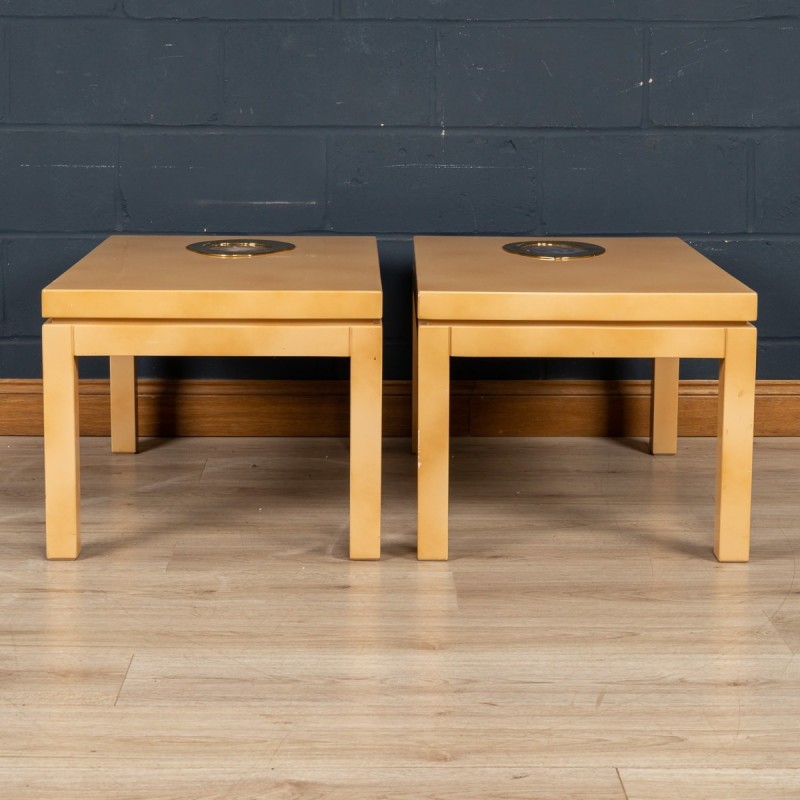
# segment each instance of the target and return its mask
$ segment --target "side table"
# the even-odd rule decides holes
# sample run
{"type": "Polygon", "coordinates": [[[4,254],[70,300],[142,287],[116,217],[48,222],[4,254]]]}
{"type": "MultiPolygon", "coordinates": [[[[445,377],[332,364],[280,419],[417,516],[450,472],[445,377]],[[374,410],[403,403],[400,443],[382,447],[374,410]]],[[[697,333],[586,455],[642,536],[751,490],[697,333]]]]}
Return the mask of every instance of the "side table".
{"type": "Polygon", "coordinates": [[[742,562],[749,558],[756,345],[756,294],[678,238],[592,238],[589,243],[605,249],[601,255],[563,260],[542,260],[504,251],[503,246],[515,240],[495,237],[415,237],[416,317],[413,400],[418,466],[418,558],[442,561],[448,559],[449,357],[630,357],[654,359],[650,450],[655,454],[671,454],[677,451],[678,366],[680,358],[714,358],[720,360],[719,405],[714,553],[719,561],[742,562]]]}
{"type": "Polygon", "coordinates": [[[135,357],[140,355],[209,356],[337,356],[350,358],[350,558],[377,559],[380,555],[382,352],[382,295],[375,238],[367,237],[256,237],[287,241],[293,249],[248,257],[219,258],[188,251],[186,246],[209,236],[116,236],[109,238],[43,290],[43,364],[46,519],[46,552],[49,559],[76,559],[80,553],[78,383],[77,356],[110,356],[112,451],[136,452],[137,442],[135,357]]]}

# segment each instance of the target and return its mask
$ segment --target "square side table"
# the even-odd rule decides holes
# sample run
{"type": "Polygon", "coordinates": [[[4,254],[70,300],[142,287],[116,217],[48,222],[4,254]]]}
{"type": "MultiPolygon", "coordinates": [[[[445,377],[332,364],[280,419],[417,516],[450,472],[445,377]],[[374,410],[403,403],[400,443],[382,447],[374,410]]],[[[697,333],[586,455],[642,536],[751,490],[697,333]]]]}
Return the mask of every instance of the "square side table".
{"type": "Polygon", "coordinates": [[[337,356],[351,359],[350,437],[350,558],[377,559],[380,555],[382,356],[382,297],[376,241],[369,237],[289,237],[293,250],[244,258],[216,258],[188,251],[185,246],[207,236],[112,236],[43,290],[43,363],[45,478],[46,500],[46,552],[49,559],[76,559],[80,551],[80,508],[77,356],[100,355],[110,357],[112,451],[137,452],[136,355],[215,356],[337,356]]]}
{"type": "Polygon", "coordinates": [[[415,237],[415,326],[413,391],[415,448],[418,453],[418,558],[425,560],[447,560],[448,538],[450,357],[631,357],[653,359],[650,448],[653,454],[674,454],[677,450],[678,372],[680,358],[719,358],[720,376],[714,552],[719,561],[744,562],[749,558],[756,344],[756,294],[678,238],[593,238],[589,241],[606,250],[599,256],[550,262],[505,252],[502,246],[514,240],[495,237],[415,237]]]}

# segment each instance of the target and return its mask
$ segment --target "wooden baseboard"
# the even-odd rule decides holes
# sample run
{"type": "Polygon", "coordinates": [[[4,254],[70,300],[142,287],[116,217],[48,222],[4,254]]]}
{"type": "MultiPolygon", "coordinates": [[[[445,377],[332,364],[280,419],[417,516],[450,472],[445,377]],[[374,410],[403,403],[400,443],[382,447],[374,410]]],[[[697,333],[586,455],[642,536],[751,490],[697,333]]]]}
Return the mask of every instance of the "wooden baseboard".
{"type": "MultiPolygon", "coordinates": [[[[344,381],[310,381],[140,380],[139,385],[140,434],[146,436],[347,436],[349,385],[344,381]]],[[[455,381],[452,386],[451,433],[457,436],[647,436],[649,421],[649,381],[455,381]]],[[[759,381],[756,392],[755,434],[761,436],[800,436],[800,381],[759,381]]],[[[0,380],[0,435],[42,435],[41,380],[0,380]]],[[[716,436],[717,385],[715,381],[687,381],[680,384],[680,436],[716,436]]],[[[81,381],[81,434],[92,436],[109,436],[109,396],[107,380],[81,381]]],[[[386,436],[408,436],[410,428],[410,384],[406,381],[386,381],[384,388],[384,431],[386,436]]]]}

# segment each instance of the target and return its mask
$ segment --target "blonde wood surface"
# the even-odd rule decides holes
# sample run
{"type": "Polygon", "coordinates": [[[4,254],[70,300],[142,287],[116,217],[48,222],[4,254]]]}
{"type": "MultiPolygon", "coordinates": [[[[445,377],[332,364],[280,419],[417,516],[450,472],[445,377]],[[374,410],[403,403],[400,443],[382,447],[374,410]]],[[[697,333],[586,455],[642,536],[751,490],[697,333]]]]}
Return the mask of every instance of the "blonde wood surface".
{"type": "Polygon", "coordinates": [[[43,361],[43,396],[44,432],[47,444],[44,467],[47,490],[45,495],[46,545],[47,557],[53,559],[75,559],[80,551],[80,467],[78,419],[77,363],[75,356],[72,326],[44,325],[42,339],[43,361]]]}
{"type": "Polygon", "coordinates": [[[412,298],[412,318],[411,322],[412,338],[412,361],[411,368],[412,372],[411,383],[411,426],[410,430],[411,450],[413,453],[417,453],[418,439],[417,435],[418,427],[418,359],[417,326],[416,293],[412,298]]]}
{"type": "Polygon", "coordinates": [[[748,566],[715,562],[708,537],[715,477],[715,442],[682,438],[680,459],[653,459],[644,439],[460,438],[451,445],[451,551],[448,563],[415,560],[415,460],[403,439],[385,441],[383,560],[350,562],[346,516],[349,464],[347,439],[145,439],[136,458],[113,456],[105,439],[83,440],[85,547],[80,564],[42,560],[42,439],[0,439],[0,568],[4,627],[0,647],[0,796],[21,800],[217,800],[221,798],[469,798],[770,799],[796,796],[800,711],[800,600],[796,584],[800,537],[797,509],[799,440],[761,439],[756,442],[753,495],[753,560],[748,566]]]}
{"type": "MultiPolygon", "coordinates": [[[[193,380],[139,379],[138,384],[139,425],[143,436],[345,436],[349,429],[349,382],[332,380],[193,380]]],[[[490,380],[482,381],[451,381],[451,433],[455,436],[649,436],[652,382],[636,380],[571,380],[523,381],[490,380]]],[[[756,436],[800,436],[800,381],[764,381],[756,382],[755,429],[756,436]]],[[[42,381],[26,379],[0,380],[0,435],[42,435],[42,381]]],[[[717,436],[718,382],[685,380],[679,384],[679,436],[717,436]]],[[[109,381],[85,379],[79,382],[81,431],[85,436],[109,436],[109,381]]],[[[384,435],[408,437],[412,426],[411,381],[384,380],[384,435]]]]}
{"type": "Polygon", "coordinates": [[[277,239],[295,244],[294,250],[249,258],[214,258],[187,251],[186,245],[200,240],[231,238],[208,236],[111,236],[42,291],[44,317],[103,319],[113,310],[114,318],[147,319],[276,319],[379,319],[382,315],[382,296],[375,237],[287,237],[262,234],[235,237],[277,239]]]}
{"type": "Polygon", "coordinates": [[[352,446],[351,483],[351,551],[354,558],[379,558],[380,550],[382,327],[380,322],[382,299],[375,238],[314,238],[295,240],[296,249],[270,256],[236,259],[211,258],[187,251],[186,245],[197,237],[112,236],[42,291],[43,314],[53,317],[45,323],[45,360],[50,363],[43,376],[45,413],[44,442],[48,460],[46,532],[48,558],[77,558],[80,552],[78,509],[80,504],[78,446],[79,426],[76,356],[110,356],[112,451],[135,452],[137,448],[136,356],[337,356],[351,359],[350,409],[352,446]],[[60,391],[70,391],[71,403],[56,409],[60,391]]]}
{"type": "Polygon", "coordinates": [[[716,798],[735,798],[739,800],[795,800],[800,796],[800,769],[710,769],[674,770],[624,769],[619,772],[626,790],[627,800],[672,800],[678,796],[683,800],[712,800],[716,798]]]}
{"type": "Polygon", "coordinates": [[[138,441],[138,416],[135,356],[110,356],[109,388],[110,396],[110,431],[112,452],[121,453],[136,453],[138,441]]]}
{"type": "Polygon", "coordinates": [[[570,324],[566,325],[549,324],[539,325],[533,320],[528,324],[519,323],[499,325],[456,322],[447,324],[451,332],[451,355],[477,357],[614,357],[647,358],[676,356],[707,358],[721,358],[725,352],[725,328],[719,326],[615,325],[570,324]]]}
{"type": "Polygon", "coordinates": [[[416,451],[418,466],[418,555],[421,560],[446,560],[448,555],[449,433],[450,379],[450,329],[446,327],[420,325],[417,334],[417,442],[416,451]]]}
{"type": "Polygon", "coordinates": [[[0,764],[0,784],[5,783],[15,800],[37,800],[48,797],[58,797],[67,800],[103,800],[119,797],[120,786],[136,787],[135,792],[124,797],[199,800],[259,800],[263,798],[301,798],[305,800],[449,800],[454,797],[464,800],[582,800],[625,800],[617,772],[612,769],[534,769],[492,768],[471,770],[468,786],[461,780],[456,770],[439,767],[412,769],[373,769],[362,767],[335,769],[306,768],[291,770],[252,765],[245,771],[230,767],[199,769],[172,767],[156,771],[145,767],[121,767],[98,774],[96,769],[83,766],[72,767],[64,777],[62,765],[54,760],[50,776],[40,767],[4,771],[0,764]]]}
{"type": "Polygon", "coordinates": [[[376,324],[371,326],[352,326],[351,331],[350,354],[351,368],[350,443],[350,559],[380,559],[381,502],[382,400],[382,326],[376,324]]]}
{"type": "Polygon", "coordinates": [[[350,339],[350,323],[298,322],[277,323],[271,322],[228,322],[219,321],[191,322],[166,320],[154,322],[111,321],[107,322],[76,321],[74,325],[76,354],[85,356],[142,355],[221,356],[318,356],[343,357],[349,355],[350,339]]]}
{"type": "Polygon", "coordinates": [[[601,256],[564,261],[547,261],[509,254],[501,246],[510,241],[507,237],[421,237],[414,238],[419,318],[431,320],[507,320],[645,322],[753,321],[756,317],[757,295],[678,238],[600,238],[569,237],[598,244],[607,249],[601,256]]]}
{"type": "MultiPolygon", "coordinates": [[[[58,358],[67,359],[74,376],[71,384],[55,387],[54,392],[71,391],[75,399],[71,429],[66,424],[67,404],[50,412],[60,422],[45,426],[45,447],[54,466],[48,470],[47,558],[77,558],[80,553],[79,518],[79,451],[76,443],[74,456],[66,448],[65,439],[78,440],[76,356],[106,352],[142,355],[142,351],[167,355],[284,355],[291,354],[349,356],[351,361],[350,407],[352,447],[350,507],[353,558],[380,558],[380,530],[382,382],[382,327],[380,322],[348,325],[324,323],[256,323],[210,322],[203,324],[169,323],[99,323],[79,321],[75,324],[51,320],[44,326],[49,342],[60,341],[59,349],[51,345],[46,357],[52,364],[44,373],[45,394],[51,390],[50,382],[64,382],[65,369],[53,365],[58,358]]],[[[111,440],[114,452],[136,452],[137,405],[135,394],[134,356],[112,356],[111,389],[111,427],[118,435],[111,440]]]]}
{"type": "MultiPolygon", "coordinates": [[[[719,358],[722,362],[718,432],[719,479],[717,483],[714,551],[720,561],[747,561],[749,541],[749,498],[755,380],[755,329],[748,323],[756,317],[757,295],[678,238],[594,239],[606,250],[598,257],[549,262],[510,254],[501,249],[506,239],[477,237],[420,237],[415,239],[415,273],[418,338],[415,358],[424,362],[422,331],[439,326],[447,337],[450,356],[495,357],[619,357],[656,359],[650,433],[652,450],[673,449],[676,429],[678,366],[680,358],[719,358]],[[669,429],[664,430],[663,416],[669,416],[669,429]]],[[[445,552],[447,526],[426,526],[419,529],[419,552],[445,552]],[[425,540],[435,535],[435,546],[425,540]]],[[[427,505],[439,497],[438,519],[446,514],[447,496],[437,488],[426,495],[425,519],[434,513],[427,505]]],[[[414,388],[418,406],[440,402],[440,393],[427,394],[420,379],[414,388]]],[[[417,408],[419,430],[423,425],[421,408],[417,408]]],[[[447,457],[448,439],[439,442],[447,457]]],[[[422,499],[424,475],[420,473],[420,495],[422,499]]]]}
{"type": "MultiPolygon", "coordinates": [[[[650,356],[657,362],[670,352],[676,355],[669,367],[667,389],[670,406],[677,410],[676,386],[678,356],[721,357],[718,451],[720,478],[717,484],[714,551],[720,561],[748,561],[751,461],[755,380],[755,329],[748,324],[721,326],[578,325],[492,324],[436,323],[419,320],[417,358],[420,364],[430,360],[429,372],[448,377],[444,347],[449,343],[449,356],[650,356]],[[425,346],[435,348],[434,354],[425,353],[425,346]]],[[[420,458],[419,492],[420,512],[419,540],[420,558],[445,558],[447,543],[446,509],[448,496],[440,487],[441,471],[427,468],[433,452],[429,448],[427,461],[420,458]]],[[[434,389],[429,376],[427,387],[419,376],[417,390],[419,443],[424,439],[423,426],[430,419],[438,421],[449,414],[449,405],[437,383],[434,389]],[[442,408],[422,410],[422,406],[441,405],[442,408]]],[[[436,447],[442,448],[445,461],[450,441],[437,433],[436,447]]],[[[659,421],[657,415],[651,415],[651,425],[659,421]]]]}
{"type": "Polygon", "coordinates": [[[715,538],[714,551],[720,561],[747,561],[749,557],[753,438],[754,392],[757,337],[754,327],[728,329],[726,339],[726,355],[721,364],[718,421],[715,538]]]}
{"type": "Polygon", "coordinates": [[[677,453],[679,400],[679,358],[654,358],[653,363],[653,370],[650,427],[650,452],[655,455],[671,455],[677,453]]]}

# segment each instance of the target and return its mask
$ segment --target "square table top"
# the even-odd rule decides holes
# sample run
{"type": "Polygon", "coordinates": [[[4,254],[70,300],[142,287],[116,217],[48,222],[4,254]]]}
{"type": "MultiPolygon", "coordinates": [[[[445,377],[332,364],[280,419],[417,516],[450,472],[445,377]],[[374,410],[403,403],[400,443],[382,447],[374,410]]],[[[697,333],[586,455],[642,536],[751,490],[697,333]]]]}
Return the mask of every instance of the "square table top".
{"type": "Polygon", "coordinates": [[[376,320],[382,317],[382,295],[376,239],[372,237],[352,237],[259,235],[211,236],[207,234],[191,236],[112,235],[42,291],[43,316],[53,318],[131,319],[322,320],[376,320]],[[242,258],[221,258],[195,253],[185,249],[190,242],[231,239],[274,239],[296,245],[293,250],[242,258]]]}
{"type": "Polygon", "coordinates": [[[586,322],[742,322],[756,320],[757,294],[678,238],[531,237],[423,236],[414,239],[418,319],[423,320],[586,322]],[[562,241],[566,239],[596,244],[606,249],[602,255],[559,261],[550,261],[504,252],[503,244],[522,241],[562,241]]]}

